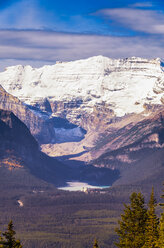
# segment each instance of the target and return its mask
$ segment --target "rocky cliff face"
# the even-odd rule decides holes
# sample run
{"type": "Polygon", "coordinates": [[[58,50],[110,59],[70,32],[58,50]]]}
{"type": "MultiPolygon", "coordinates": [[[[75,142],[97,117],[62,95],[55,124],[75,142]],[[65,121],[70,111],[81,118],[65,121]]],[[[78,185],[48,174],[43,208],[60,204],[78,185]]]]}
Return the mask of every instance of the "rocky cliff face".
{"type": "Polygon", "coordinates": [[[53,138],[54,140],[55,138],[55,134],[53,125],[49,120],[48,116],[40,114],[40,117],[38,112],[33,111],[30,109],[17,98],[6,92],[2,86],[0,86],[0,109],[11,111],[21,120],[24,122],[38,141],[44,143],[51,142],[53,138]]]}
{"type": "Polygon", "coordinates": [[[160,150],[164,145],[164,112],[163,107],[161,110],[153,113],[149,116],[143,119],[136,122],[133,118],[135,116],[128,117],[130,123],[127,124],[120,128],[110,126],[110,128],[105,131],[99,138],[99,140],[91,152],[93,159],[99,157],[93,162],[97,165],[106,166],[112,168],[116,168],[124,166],[129,164],[133,164],[139,161],[144,159],[144,157],[149,156],[153,151],[160,150]]]}

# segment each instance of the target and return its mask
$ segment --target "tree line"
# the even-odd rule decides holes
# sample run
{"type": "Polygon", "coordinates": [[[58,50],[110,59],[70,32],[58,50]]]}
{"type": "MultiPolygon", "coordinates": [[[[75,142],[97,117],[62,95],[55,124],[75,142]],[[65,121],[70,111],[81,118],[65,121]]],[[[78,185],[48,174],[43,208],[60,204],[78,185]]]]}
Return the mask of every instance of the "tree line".
{"type": "MultiPolygon", "coordinates": [[[[156,200],[154,196],[154,190],[153,187],[147,209],[145,206],[144,196],[140,193],[133,192],[130,197],[130,205],[124,204],[124,211],[121,215],[121,220],[118,221],[119,227],[115,230],[118,235],[119,240],[115,243],[116,247],[121,248],[164,248],[164,210],[159,219],[155,212],[157,204],[156,200]]],[[[97,240],[96,239],[92,248],[99,248],[97,240]]],[[[164,203],[160,204],[164,209],[164,203]]],[[[160,197],[164,199],[164,194],[160,197]]]]}
{"type": "Polygon", "coordinates": [[[16,232],[15,232],[12,220],[11,220],[8,225],[7,231],[3,232],[0,236],[0,248],[22,248],[22,246],[20,242],[20,240],[16,240],[15,237],[16,232]]]}
{"type": "MultiPolygon", "coordinates": [[[[155,212],[157,204],[154,194],[154,190],[153,187],[148,205],[148,210],[145,206],[144,196],[140,193],[132,193],[130,197],[130,204],[128,205],[124,204],[125,209],[123,214],[121,216],[121,220],[118,222],[120,227],[116,229],[116,233],[117,233],[119,237],[119,242],[115,243],[118,248],[164,248],[164,211],[159,219],[155,212]]],[[[164,198],[164,194],[160,197],[164,198]]]]}
{"type": "MultiPolygon", "coordinates": [[[[121,218],[118,223],[119,227],[115,230],[118,235],[118,242],[115,243],[116,247],[121,248],[164,248],[164,210],[160,218],[156,215],[156,211],[157,203],[154,194],[154,190],[153,187],[147,209],[145,206],[145,201],[143,195],[140,193],[133,192],[130,197],[130,204],[124,204],[124,211],[122,215],[121,213],[121,218]]],[[[20,240],[16,240],[15,235],[16,233],[14,229],[13,223],[11,220],[8,225],[7,230],[0,235],[0,248],[22,248],[20,240]]],[[[92,248],[99,248],[98,243],[96,239],[92,248]]],[[[164,208],[164,203],[159,204],[164,208]]],[[[164,199],[164,195],[160,196],[164,199]]]]}

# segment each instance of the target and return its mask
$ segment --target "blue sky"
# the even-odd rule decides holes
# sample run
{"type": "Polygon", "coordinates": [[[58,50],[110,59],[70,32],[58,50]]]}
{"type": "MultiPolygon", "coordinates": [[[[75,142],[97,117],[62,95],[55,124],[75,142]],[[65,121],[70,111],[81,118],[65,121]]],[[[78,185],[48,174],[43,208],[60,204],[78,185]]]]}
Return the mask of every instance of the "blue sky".
{"type": "Polygon", "coordinates": [[[58,60],[71,60],[87,58],[91,56],[102,55],[114,58],[120,58],[133,56],[137,56],[150,58],[159,57],[164,58],[164,5],[163,0],[146,1],[122,0],[66,0],[59,1],[57,0],[0,0],[0,67],[15,64],[30,64],[34,66],[39,66],[45,64],[51,64],[58,60]]]}

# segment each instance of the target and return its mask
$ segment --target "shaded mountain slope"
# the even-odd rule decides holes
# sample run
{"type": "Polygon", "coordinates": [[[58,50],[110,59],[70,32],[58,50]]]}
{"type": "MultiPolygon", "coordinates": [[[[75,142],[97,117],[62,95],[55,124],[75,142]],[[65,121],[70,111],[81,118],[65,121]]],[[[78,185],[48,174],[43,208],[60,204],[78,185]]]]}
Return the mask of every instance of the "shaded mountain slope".
{"type": "Polygon", "coordinates": [[[115,181],[113,186],[122,185],[129,187],[128,185],[141,186],[142,190],[146,192],[149,192],[153,184],[157,192],[161,192],[161,186],[164,180],[164,115],[164,111],[162,107],[162,109],[154,111],[151,115],[136,123],[131,123],[125,126],[117,132],[111,132],[107,135],[102,137],[95,148],[95,152],[93,148],[92,154],[98,154],[100,147],[102,154],[96,159],[92,162],[97,166],[102,167],[115,168],[119,169],[120,173],[119,179],[115,181]],[[103,154],[103,144],[104,146],[104,152],[103,154]]]}
{"type": "Polygon", "coordinates": [[[119,129],[109,129],[105,134],[101,136],[95,147],[92,151],[92,156],[98,156],[98,154],[102,153],[97,159],[93,160],[93,163],[98,166],[103,166],[114,168],[119,168],[124,167],[129,164],[133,164],[141,160],[152,153],[153,150],[157,150],[163,148],[164,138],[164,110],[161,109],[152,113],[150,116],[145,118],[141,121],[137,122],[132,122],[119,129]]]}
{"type": "Polygon", "coordinates": [[[20,170],[23,174],[25,170],[34,175],[40,178],[47,180],[47,182],[53,182],[54,184],[61,180],[63,174],[60,171],[63,165],[61,163],[54,159],[49,158],[41,152],[40,152],[38,144],[24,123],[19,120],[12,112],[8,111],[0,110],[0,138],[1,142],[0,151],[0,157],[1,167],[4,167],[10,170],[20,170]]]}
{"type": "Polygon", "coordinates": [[[120,175],[116,170],[106,169],[102,170],[91,165],[79,164],[77,163],[68,165],[64,164],[53,158],[48,156],[40,151],[38,144],[28,129],[12,112],[8,111],[0,110],[0,137],[1,141],[0,152],[0,159],[1,167],[14,171],[19,170],[24,174],[24,170],[39,179],[43,180],[56,186],[62,185],[61,186],[65,185],[67,181],[76,181],[80,180],[86,182],[91,182],[97,184],[101,183],[105,180],[111,184],[120,175]]]}
{"type": "Polygon", "coordinates": [[[136,164],[127,166],[126,170],[122,170],[120,177],[114,184],[113,187],[121,186],[122,187],[128,188],[134,186],[135,188],[140,187],[140,191],[141,191],[146,194],[151,191],[152,186],[154,187],[156,194],[156,195],[159,200],[162,192],[162,187],[164,180],[164,148],[163,148],[157,151],[152,151],[151,154],[137,163],[136,164]]]}

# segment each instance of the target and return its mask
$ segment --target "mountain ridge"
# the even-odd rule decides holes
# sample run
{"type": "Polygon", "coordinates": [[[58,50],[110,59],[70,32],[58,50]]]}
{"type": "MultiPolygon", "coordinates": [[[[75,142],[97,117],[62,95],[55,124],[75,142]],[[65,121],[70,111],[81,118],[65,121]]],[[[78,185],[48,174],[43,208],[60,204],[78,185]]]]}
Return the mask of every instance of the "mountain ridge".
{"type": "Polygon", "coordinates": [[[162,148],[164,144],[160,144],[163,133],[163,124],[160,117],[163,117],[164,77],[163,62],[159,58],[155,59],[146,59],[133,57],[124,59],[112,59],[101,56],[97,56],[88,59],[70,62],[58,62],[54,65],[35,69],[29,66],[20,66],[10,67],[4,72],[0,73],[0,82],[9,93],[17,95],[32,112],[44,119],[46,113],[55,132],[59,137],[60,145],[55,139],[47,144],[42,144],[42,150],[53,157],[55,156],[62,160],[68,158],[68,164],[77,160],[81,160],[88,164],[91,162],[97,167],[106,167],[112,170],[120,170],[136,163],[142,158],[143,154],[145,159],[151,153],[151,149],[158,150],[162,148]],[[61,139],[59,135],[64,135],[61,139]],[[75,135],[75,139],[71,139],[75,135]]]}
{"type": "Polygon", "coordinates": [[[163,63],[159,58],[151,60],[133,57],[128,59],[112,59],[101,56],[97,56],[84,60],[79,60],[71,62],[58,62],[54,65],[50,66],[46,66],[36,69],[29,66],[18,66],[8,67],[5,71],[0,73],[0,83],[8,92],[16,96],[27,104],[39,107],[39,108],[48,112],[53,115],[63,117],[72,120],[75,118],[74,122],[78,123],[79,114],[84,115],[87,113],[92,114],[95,108],[103,107],[105,106],[114,113],[112,115],[121,116],[134,112],[138,113],[144,110],[143,104],[161,104],[161,99],[163,95],[161,91],[164,83],[163,63]],[[45,104],[45,100],[50,105],[48,110],[45,104]],[[79,110],[77,114],[76,108],[79,110]]]}

